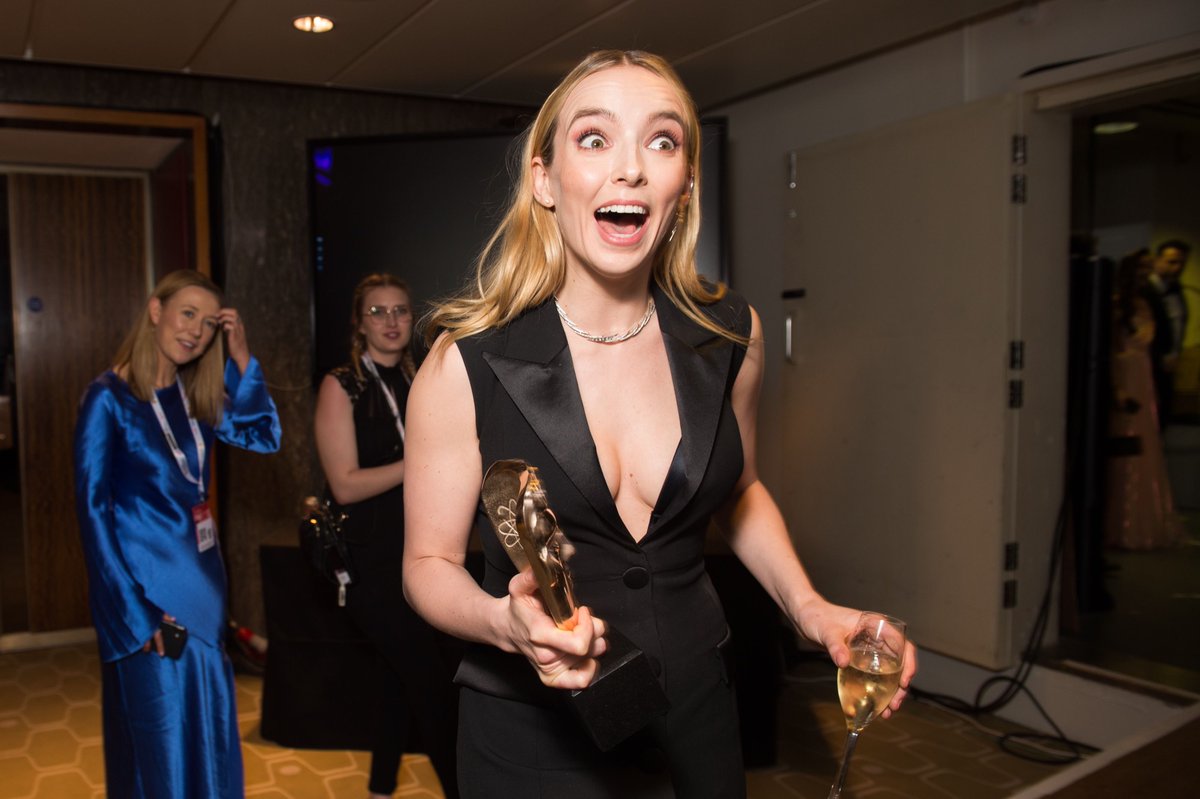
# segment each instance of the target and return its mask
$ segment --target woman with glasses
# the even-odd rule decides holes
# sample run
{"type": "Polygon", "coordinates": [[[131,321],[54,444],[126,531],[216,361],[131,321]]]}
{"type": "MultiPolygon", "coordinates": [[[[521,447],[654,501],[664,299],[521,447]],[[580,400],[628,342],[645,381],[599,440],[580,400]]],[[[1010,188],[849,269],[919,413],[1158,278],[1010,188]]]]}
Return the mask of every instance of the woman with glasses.
{"type": "Polygon", "coordinates": [[[396,790],[398,768],[412,731],[431,760],[447,797],[457,797],[455,754],[457,695],[452,683],[455,664],[452,640],[435,631],[411,610],[403,595],[401,576],[404,535],[404,413],[415,365],[412,351],[413,315],[409,290],[404,282],[389,274],[370,274],[359,282],[352,297],[350,361],[327,374],[320,387],[315,414],[315,440],[331,498],[347,516],[343,526],[349,551],[352,582],[347,588],[345,600],[350,616],[377,648],[381,663],[369,785],[371,797],[388,797],[396,790]]]}

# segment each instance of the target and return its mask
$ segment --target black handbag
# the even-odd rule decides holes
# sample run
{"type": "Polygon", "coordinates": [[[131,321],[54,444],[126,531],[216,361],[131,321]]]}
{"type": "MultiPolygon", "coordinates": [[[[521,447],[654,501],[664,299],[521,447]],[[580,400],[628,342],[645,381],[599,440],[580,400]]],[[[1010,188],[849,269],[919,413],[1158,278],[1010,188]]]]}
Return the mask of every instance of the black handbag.
{"type": "Polygon", "coordinates": [[[299,523],[299,540],[301,548],[314,571],[323,579],[338,588],[338,606],[345,606],[347,588],[353,583],[354,573],[344,536],[343,524],[348,517],[347,513],[332,502],[329,498],[321,499],[310,496],[304,502],[304,507],[307,512],[299,523]]]}

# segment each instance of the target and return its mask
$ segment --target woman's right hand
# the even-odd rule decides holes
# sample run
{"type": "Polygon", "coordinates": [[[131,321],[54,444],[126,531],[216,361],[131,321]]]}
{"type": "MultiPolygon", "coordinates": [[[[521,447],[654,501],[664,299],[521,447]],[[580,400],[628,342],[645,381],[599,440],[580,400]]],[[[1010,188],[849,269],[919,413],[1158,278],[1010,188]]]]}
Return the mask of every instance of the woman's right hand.
{"type": "MultiPolygon", "coordinates": [[[[161,629],[156,629],[151,639],[146,642],[142,648],[143,652],[155,651],[159,657],[165,656],[165,652],[161,629]]],[[[170,622],[175,622],[176,618],[164,613],[163,620],[170,622]]]]}
{"type": "Polygon", "coordinates": [[[597,658],[607,650],[607,644],[604,638],[606,627],[602,620],[593,616],[588,608],[582,606],[577,609],[574,627],[569,631],[558,628],[546,612],[538,594],[538,585],[531,572],[526,570],[513,577],[509,584],[508,609],[508,634],[513,650],[522,653],[534,668],[543,684],[565,690],[578,690],[588,687],[598,671],[597,658]]]}

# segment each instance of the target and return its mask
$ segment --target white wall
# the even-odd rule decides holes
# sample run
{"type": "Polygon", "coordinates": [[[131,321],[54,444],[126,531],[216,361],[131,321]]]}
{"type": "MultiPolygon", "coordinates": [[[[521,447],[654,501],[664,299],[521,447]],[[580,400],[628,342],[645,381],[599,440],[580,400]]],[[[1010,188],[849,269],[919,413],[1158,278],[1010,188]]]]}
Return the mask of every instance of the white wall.
{"type": "MultiPolygon", "coordinates": [[[[1013,91],[1022,75],[1034,69],[1153,44],[1200,32],[1200,3],[1195,0],[1050,0],[1020,7],[959,29],[730,105],[705,110],[706,115],[723,115],[729,120],[728,178],[732,284],[760,310],[767,338],[767,369],[760,416],[759,459],[764,481],[771,488],[784,485],[789,472],[789,453],[782,447],[781,346],[784,313],[781,298],[784,272],[786,209],[779,204],[788,175],[786,152],[1013,91]]],[[[970,699],[981,678],[978,671],[957,661],[931,654],[918,684],[930,690],[943,690],[970,699]]],[[[1065,690],[1058,684],[1042,687],[1062,700],[1055,718],[1092,723],[1085,711],[1092,687],[1080,679],[1050,676],[1080,684],[1079,690],[1065,690]]],[[[1116,723],[1137,727],[1155,714],[1123,708],[1116,723]]],[[[1114,739],[1106,732],[1102,745],[1114,739]]],[[[802,526],[803,518],[788,521],[802,526]]]]}
{"type": "Polygon", "coordinates": [[[1200,3],[1193,0],[1051,0],[1030,4],[965,27],[797,83],[745,101],[704,111],[708,115],[723,115],[729,119],[728,182],[732,245],[731,282],[761,313],[767,338],[768,363],[760,418],[759,465],[768,487],[778,483],[787,472],[787,455],[773,431],[781,428],[779,368],[783,318],[780,294],[784,245],[784,209],[778,205],[779,187],[787,178],[785,152],[1010,91],[1022,74],[1037,68],[1141,46],[1200,31],[1200,3]]]}

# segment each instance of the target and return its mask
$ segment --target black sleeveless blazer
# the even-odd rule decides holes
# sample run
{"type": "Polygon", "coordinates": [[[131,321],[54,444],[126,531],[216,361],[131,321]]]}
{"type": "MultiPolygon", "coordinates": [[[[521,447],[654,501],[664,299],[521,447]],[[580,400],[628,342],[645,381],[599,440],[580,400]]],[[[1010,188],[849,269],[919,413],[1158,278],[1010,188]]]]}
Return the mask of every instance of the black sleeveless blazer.
{"type": "MultiPolygon", "coordinates": [[[[745,348],[692,322],[655,286],[654,297],[677,398],[682,436],[646,535],[636,543],[623,524],[605,482],[587,423],[566,337],[551,301],[532,309],[505,327],[458,341],[472,388],[484,472],[497,459],[521,459],[537,467],[559,523],[577,551],[569,563],[578,600],[630,638],[661,668],[660,679],[669,680],[673,663],[688,660],[716,647],[727,633],[723,611],[704,568],[703,545],[710,518],[729,496],[743,469],[741,438],[730,402],[731,389],[745,355],[745,348]]],[[[541,685],[525,658],[476,644],[465,657],[456,681],[486,693],[538,703],[549,703],[555,692],[541,685]]],[[[484,589],[495,597],[503,596],[515,571],[480,505],[475,522],[485,557],[484,589]]],[[[731,292],[705,311],[720,324],[744,336],[750,335],[750,308],[740,296],[731,292]]],[[[483,474],[462,476],[481,483],[483,474]]]]}

